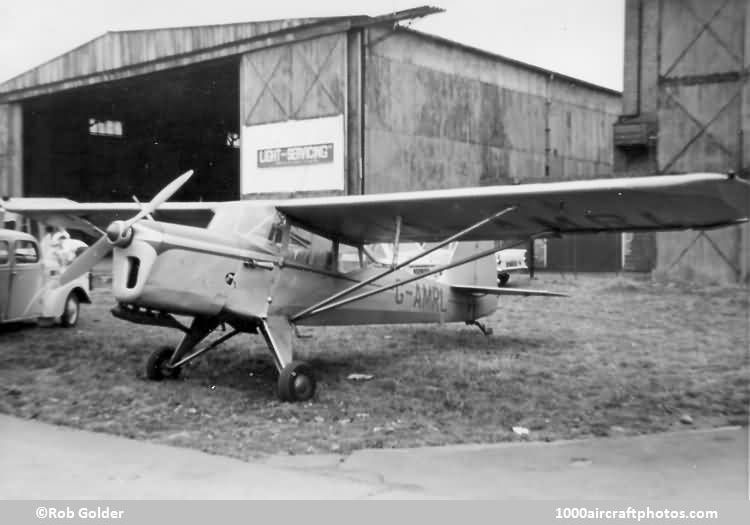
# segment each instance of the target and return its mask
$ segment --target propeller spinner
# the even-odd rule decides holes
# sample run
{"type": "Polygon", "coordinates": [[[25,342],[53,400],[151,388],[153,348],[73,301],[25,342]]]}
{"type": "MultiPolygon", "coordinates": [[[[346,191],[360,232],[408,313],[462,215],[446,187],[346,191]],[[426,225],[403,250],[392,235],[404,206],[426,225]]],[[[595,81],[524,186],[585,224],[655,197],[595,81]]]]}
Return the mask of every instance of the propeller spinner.
{"type": "Polygon", "coordinates": [[[64,285],[76,279],[87,272],[98,262],[108,254],[115,247],[123,248],[128,246],[132,240],[133,234],[132,226],[140,220],[151,215],[162,204],[170,198],[194,174],[192,169],[178,177],[166,186],[149,202],[142,206],[140,211],[133,217],[125,221],[121,220],[113,221],[107,228],[105,234],[78,257],[71,264],[60,277],[60,286],[64,285]]]}

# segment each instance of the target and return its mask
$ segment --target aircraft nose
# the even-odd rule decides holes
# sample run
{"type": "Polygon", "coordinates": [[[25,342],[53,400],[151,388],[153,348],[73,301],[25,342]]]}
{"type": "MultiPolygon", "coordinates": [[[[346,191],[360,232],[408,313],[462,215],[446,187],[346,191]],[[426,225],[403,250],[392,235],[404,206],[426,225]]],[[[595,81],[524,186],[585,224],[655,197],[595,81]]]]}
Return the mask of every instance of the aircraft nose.
{"type": "Polygon", "coordinates": [[[131,227],[127,227],[124,221],[114,221],[106,228],[106,235],[110,243],[120,248],[124,248],[128,246],[132,240],[133,233],[131,227]]]}

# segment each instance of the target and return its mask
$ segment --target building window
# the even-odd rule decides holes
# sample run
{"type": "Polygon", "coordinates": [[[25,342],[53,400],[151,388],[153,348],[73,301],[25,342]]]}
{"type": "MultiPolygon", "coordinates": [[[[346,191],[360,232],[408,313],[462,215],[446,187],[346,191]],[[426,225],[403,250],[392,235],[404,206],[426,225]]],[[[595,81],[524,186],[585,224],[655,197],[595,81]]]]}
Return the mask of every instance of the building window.
{"type": "Polygon", "coordinates": [[[109,120],[101,120],[93,118],[89,118],[89,133],[94,136],[123,137],[123,125],[121,121],[109,120]]]}
{"type": "Polygon", "coordinates": [[[226,135],[226,147],[239,148],[240,146],[240,134],[233,132],[228,132],[226,135]]]}

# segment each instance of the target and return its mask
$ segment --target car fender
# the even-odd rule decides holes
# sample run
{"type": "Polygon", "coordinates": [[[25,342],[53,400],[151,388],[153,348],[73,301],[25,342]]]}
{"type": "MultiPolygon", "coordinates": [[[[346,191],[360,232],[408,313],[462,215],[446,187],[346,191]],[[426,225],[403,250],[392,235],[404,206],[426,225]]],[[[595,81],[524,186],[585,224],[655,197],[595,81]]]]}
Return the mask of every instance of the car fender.
{"type": "Polygon", "coordinates": [[[91,300],[88,274],[86,274],[62,286],[58,286],[56,281],[53,281],[48,284],[42,296],[42,317],[49,318],[54,318],[59,317],[63,313],[67,297],[72,292],[78,296],[79,302],[91,304],[91,300]]]}

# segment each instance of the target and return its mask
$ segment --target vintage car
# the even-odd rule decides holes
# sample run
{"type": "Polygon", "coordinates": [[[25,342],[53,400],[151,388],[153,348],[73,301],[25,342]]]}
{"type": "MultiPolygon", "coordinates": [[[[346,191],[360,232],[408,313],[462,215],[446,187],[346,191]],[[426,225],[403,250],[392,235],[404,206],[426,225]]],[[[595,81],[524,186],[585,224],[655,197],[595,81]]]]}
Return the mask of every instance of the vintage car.
{"type": "Polygon", "coordinates": [[[0,323],[59,319],[60,324],[65,327],[73,327],[79,319],[79,303],[91,303],[90,294],[90,275],[86,274],[63,286],[59,286],[59,273],[49,271],[45,266],[39,244],[33,236],[13,230],[0,229],[0,323]]]}
{"type": "Polygon", "coordinates": [[[507,284],[510,278],[510,274],[514,272],[520,272],[529,270],[526,263],[526,249],[505,249],[496,253],[497,271],[498,285],[503,286],[507,284]]]}

